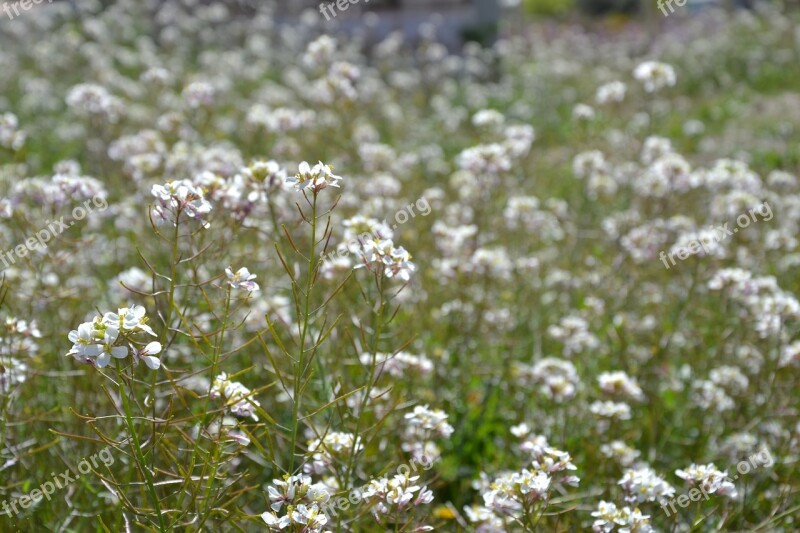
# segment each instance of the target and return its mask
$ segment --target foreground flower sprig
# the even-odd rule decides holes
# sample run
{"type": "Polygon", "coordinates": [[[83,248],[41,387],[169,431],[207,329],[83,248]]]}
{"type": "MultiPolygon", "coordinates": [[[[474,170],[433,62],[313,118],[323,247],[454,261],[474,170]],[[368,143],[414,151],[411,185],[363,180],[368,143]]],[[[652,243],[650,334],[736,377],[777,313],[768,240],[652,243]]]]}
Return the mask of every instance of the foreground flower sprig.
{"type": "Polygon", "coordinates": [[[141,359],[150,369],[158,369],[162,363],[154,356],[162,350],[160,342],[151,342],[139,351],[135,344],[140,342],[133,337],[141,332],[154,336],[154,331],[148,326],[144,307],[134,305],[129,308],[120,308],[117,313],[109,312],[96,316],[92,321],[83,323],[77,329],[70,332],[67,338],[74,344],[67,354],[84,363],[93,364],[99,368],[104,368],[109,364],[112,358],[123,359],[132,353],[136,364],[141,359]]]}
{"type": "Polygon", "coordinates": [[[285,182],[287,186],[292,186],[297,190],[309,189],[315,194],[328,187],[339,187],[339,182],[342,178],[334,174],[332,169],[329,165],[319,162],[312,167],[305,161],[300,164],[298,173],[293,176],[287,178],[285,182]]]}
{"type": "Polygon", "coordinates": [[[267,488],[272,510],[262,513],[261,517],[270,530],[282,530],[290,526],[290,531],[300,531],[310,533],[321,532],[323,527],[327,524],[328,518],[321,510],[321,506],[331,498],[326,486],[321,483],[312,484],[310,477],[303,475],[286,476],[281,480],[273,480],[272,485],[267,488]],[[284,515],[281,511],[286,506],[284,515]]]}

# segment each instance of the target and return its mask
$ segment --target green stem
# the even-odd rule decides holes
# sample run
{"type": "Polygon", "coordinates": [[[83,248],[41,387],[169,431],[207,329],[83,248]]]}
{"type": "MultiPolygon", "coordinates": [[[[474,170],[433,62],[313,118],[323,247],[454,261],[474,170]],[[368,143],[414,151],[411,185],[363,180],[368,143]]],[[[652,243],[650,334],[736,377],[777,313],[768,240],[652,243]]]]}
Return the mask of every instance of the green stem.
{"type": "MultiPolygon", "coordinates": [[[[180,210],[176,216],[175,231],[173,237],[171,261],[170,286],[168,296],[168,306],[165,315],[165,325],[160,340],[164,352],[167,348],[167,341],[169,337],[169,330],[174,302],[174,296],[176,283],[179,248],[178,242],[179,238],[179,229],[178,220],[180,216],[180,210]]],[[[151,441],[155,444],[157,442],[156,435],[157,431],[156,414],[156,406],[155,389],[157,380],[158,372],[154,371],[151,374],[151,382],[148,396],[152,404],[152,434],[151,441]]],[[[155,468],[155,450],[151,457],[151,468],[155,468]]]]}
{"type": "Polygon", "coordinates": [[[344,479],[344,488],[348,487],[350,482],[355,463],[355,458],[362,418],[364,417],[364,411],[369,400],[374,383],[377,364],[377,356],[380,336],[382,332],[385,304],[382,287],[382,273],[379,273],[376,278],[379,302],[375,315],[373,331],[372,348],[372,358],[370,369],[369,379],[359,407],[355,430],[353,436],[353,442],[344,479]]]}
{"type": "Polygon", "coordinates": [[[152,473],[146,464],[145,458],[142,454],[139,438],[134,426],[128,397],[125,389],[120,360],[116,359],[116,364],[119,392],[123,406],[127,428],[131,439],[131,449],[137,465],[142,472],[145,478],[145,483],[156,512],[158,517],[159,530],[163,532],[167,531],[163,519],[160,507],[160,501],[156,492],[152,473]]]}
{"type": "Polygon", "coordinates": [[[292,475],[294,470],[295,452],[299,425],[300,389],[306,369],[305,354],[305,342],[309,327],[310,317],[310,299],[316,265],[316,235],[317,213],[317,192],[313,194],[311,225],[311,248],[308,265],[303,316],[303,321],[300,338],[300,350],[297,367],[295,372],[293,392],[293,417],[290,450],[290,456],[288,474],[292,475]]]}
{"type": "MultiPolygon", "coordinates": [[[[223,341],[230,309],[231,295],[231,288],[229,284],[227,292],[223,322],[218,341],[213,354],[211,370],[211,386],[213,386],[213,381],[217,372],[218,362],[222,352],[223,341]]],[[[206,475],[208,466],[211,465],[214,469],[219,456],[219,450],[220,448],[219,439],[213,443],[212,461],[204,465],[204,475],[206,475]]],[[[212,416],[208,414],[210,409],[210,398],[211,394],[209,389],[205,404],[204,412],[206,413],[204,421],[201,427],[201,432],[205,430],[210,423],[212,416]]],[[[208,504],[216,476],[213,473],[208,476],[209,480],[206,488],[205,503],[208,504]]],[[[200,530],[210,514],[211,510],[207,508],[203,514],[203,518],[198,526],[198,530],[200,530]]]]}

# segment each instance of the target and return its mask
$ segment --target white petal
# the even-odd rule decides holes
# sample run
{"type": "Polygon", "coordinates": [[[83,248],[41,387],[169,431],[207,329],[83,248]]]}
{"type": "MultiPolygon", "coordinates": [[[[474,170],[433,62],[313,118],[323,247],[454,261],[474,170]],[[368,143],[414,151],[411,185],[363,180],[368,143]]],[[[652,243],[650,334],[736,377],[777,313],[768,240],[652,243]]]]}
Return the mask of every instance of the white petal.
{"type": "Polygon", "coordinates": [[[117,328],[112,327],[108,327],[105,332],[105,336],[104,339],[107,344],[111,344],[111,343],[115,342],[118,337],[119,332],[117,328]]]}
{"type": "Polygon", "coordinates": [[[103,352],[100,356],[97,357],[96,362],[96,366],[99,368],[103,368],[107,366],[109,364],[111,357],[107,352],[103,352]]]}
{"type": "Polygon", "coordinates": [[[141,358],[149,368],[155,370],[161,367],[161,361],[157,357],[149,356],[145,356],[141,358]]]}
{"type": "Polygon", "coordinates": [[[143,331],[153,336],[157,336],[155,332],[153,331],[151,327],[145,324],[138,324],[138,328],[143,331]]]}
{"type": "Polygon", "coordinates": [[[162,349],[162,345],[158,342],[153,341],[155,342],[151,342],[146,346],[144,351],[148,354],[153,355],[158,354],[160,353],[162,349]]]}
{"type": "Polygon", "coordinates": [[[121,359],[127,357],[128,353],[128,348],[124,346],[121,346],[117,347],[113,347],[111,351],[111,355],[115,358],[121,359]]]}
{"type": "Polygon", "coordinates": [[[103,353],[103,345],[90,345],[84,347],[79,353],[85,356],[93,357],[97,357],[103,353]]]}

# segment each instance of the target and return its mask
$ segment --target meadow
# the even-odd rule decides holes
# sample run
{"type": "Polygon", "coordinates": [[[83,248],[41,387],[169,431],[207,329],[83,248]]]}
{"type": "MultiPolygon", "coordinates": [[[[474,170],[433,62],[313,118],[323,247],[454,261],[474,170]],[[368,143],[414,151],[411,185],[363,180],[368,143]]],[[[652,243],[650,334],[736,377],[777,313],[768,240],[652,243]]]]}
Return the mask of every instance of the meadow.
{"type": "Polygon", "coordinates": [[[230,9],[222,2],[120,0],[104,6],[95,1],[40,3],[0,26],[0,532],[241,531],[708,532],[731,531],[790,532],[800,530],[800,400],[800,275],[800,14],[765,3],[752,10],[674,14],[657,35],[634,22],[621,31],[562,23],[505,22],[496,44],[452,50],[437,41],[437,21],[423,24],[417,40],[395,33],[377,40],[369,25],[348,34],[313,9],[291,23],[278,20],[269,2],[230,9]]]}

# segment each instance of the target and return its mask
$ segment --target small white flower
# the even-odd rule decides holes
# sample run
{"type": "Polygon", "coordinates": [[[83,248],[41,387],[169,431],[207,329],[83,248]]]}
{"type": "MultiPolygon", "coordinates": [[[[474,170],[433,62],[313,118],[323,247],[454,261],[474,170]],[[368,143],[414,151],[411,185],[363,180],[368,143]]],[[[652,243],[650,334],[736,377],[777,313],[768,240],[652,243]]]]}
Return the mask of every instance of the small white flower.
{"type": "Polygon", "coordinates": [[[285,184],[293,187],[299,191],[309,188],[316,193],[328,187],[339,187],[340,176],[334,175],[331,167],[321,162],[312,167],[305,161],[299,164],[299,170],[297,174],[286,179],[285,184]]]}
{"type": "Polygon", "coordinates": [[[128,354],[128,348],[124,346],[114,346],[120,332],[114,328],[110,327],[106,329],[103,340],[99,345],[102,351],[97,357],[96,362],[96,367],[103,368],[108,365],[112,357],[120,359],[125,358],[128,354]]]}
{"type": "Polygon", "coordinates": [[[667,64],[653,61],[647,61],[637,66],[633,74],[634,78],[642,83],[646,92],[651,93],[659,90],[664,87],[670,86],[674,86],[676,82],[676,75],[673,67],[667,64]]]}
{"type": "Polygon", "coordinates": [[[261,515],[262,518],[270,529],[276,529],[281,530],[285,528],[291,524],[291,520],[288,515],[283,517],[279,518],[274,513],[266,512],[261,515]]]}
{"type": "Polygon", "coordinates": [[[161,365],[161,360],[153,355],[158,354],[162,351],[162,345],[158,342],[150,342],[144,349],[140,350],[132,346],[133,358],[137,362],[141,359],[149,369],[157,370],[161,365]]]}
{"type": "Polygon", "coordinates": [[[234,273],[231,267],[224,269],[230,284],[233,289],[238,289],[240,288],[250,292],[259,290],[259,285],[252,281],[258,275],[251,274],[247,268],[243,267],[234,273]]]}

